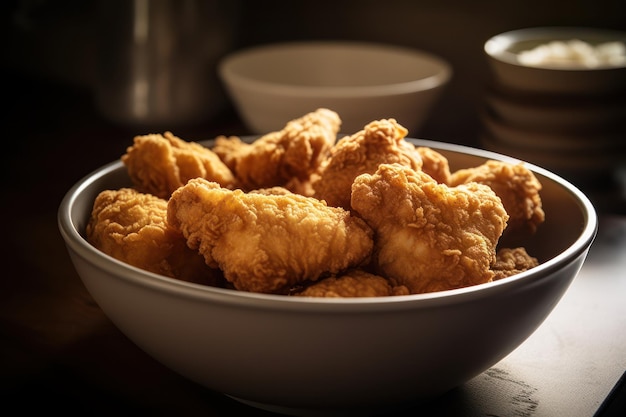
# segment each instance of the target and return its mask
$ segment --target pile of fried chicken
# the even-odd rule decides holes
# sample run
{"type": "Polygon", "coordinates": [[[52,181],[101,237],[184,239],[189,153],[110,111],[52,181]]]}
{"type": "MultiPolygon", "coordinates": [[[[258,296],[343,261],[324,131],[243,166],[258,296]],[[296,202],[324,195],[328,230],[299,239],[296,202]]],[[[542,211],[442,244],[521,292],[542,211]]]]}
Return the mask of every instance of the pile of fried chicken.
{"type": "Polygon", "coordinates": [[[497,245],[504,233],[533,233],[545,218],[539,193],[542,184],[526,166],[490,160],[479,166],[452,171],[445,156],[431,148],[417,146],[406,140],[407,130],[393,119],[374,120],[357,133],[339,137],[341,118],[334,111],[322,108],[286,123],[283,129],[246,142],[235,136],[216,138],[212,149],[178,138],[170,132],[137,136],[121,158],[134,186],[101,192],[95,200],[86,231],[88,241],[98,249],[119,260],[148,271],[189,282],[253,292],[314,297],[371,297],[414,294],[455,289],[497,280],[533,268],[539,262],[522,247],[502,248],[497,245]]]}

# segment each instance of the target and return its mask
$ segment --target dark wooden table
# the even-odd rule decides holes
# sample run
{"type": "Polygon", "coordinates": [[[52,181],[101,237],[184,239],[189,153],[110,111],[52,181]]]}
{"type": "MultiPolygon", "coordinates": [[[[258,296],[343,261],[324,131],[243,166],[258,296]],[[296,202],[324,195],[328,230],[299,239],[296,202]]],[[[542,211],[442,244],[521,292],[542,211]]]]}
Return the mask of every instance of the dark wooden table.
{"type": "MultiPolygon", "coordinates": [[[[151,133],[138,128],[120,127],[103,120],[95,109],[89,91],[13,74],[2,74],[6,91],[2,122],[3,161],[2,165],[2,285],[0,289],[0,397],[4,408],[16,407],[20,414],[41,409],[52,412],[210,416],[243,415],[262,416],[270,413],[250,408],[190,382],[156,362],[133,344],[111,323],[84,288],[70,261],[57,227],[56,217],[58,206],[65,192],[80,178],[100,166],[120,157],[136,134],[151,133]]],[[[598,206],[601,210],[601,234],[580,276],[554,313],[534,335],[512,355],[464,386],[452,391],[431,404],[405,414],[477,416],[482,415],[548,416],[553,415],[585,416],[595,412],[626,367],[626,341],[623,336],[625,311],[612,289],[624,291],[626,284],[624,257],[626,253],[626,219],[622,193],[602,188],[598,194],[598,206]],[[594,325],[595,318],[604,322],[600,328],[594,325]]],[[[226,111],[205,125],[176,129],[174,133],[188,140],[209,139],[218,134],[247,134],[233,111],[226,111]]]]}

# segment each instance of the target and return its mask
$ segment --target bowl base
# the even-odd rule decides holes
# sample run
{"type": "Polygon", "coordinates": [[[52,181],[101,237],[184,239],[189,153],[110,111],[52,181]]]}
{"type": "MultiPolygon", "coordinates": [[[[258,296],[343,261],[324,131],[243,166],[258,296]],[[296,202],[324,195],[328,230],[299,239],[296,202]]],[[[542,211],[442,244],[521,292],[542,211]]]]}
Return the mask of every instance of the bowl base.
{"type": "Polygon", "coordinates": [[[252,401],[229,395],[226,394],[228,397],[248,406],[270,412],[285,415],[297,417],[364,417],[384,415],[394,412],[398,412],[409,408],[416,405],[412,403],[402,405],[376,406],[348,408],[317,408],[295,407],[283,406],[252,401]]]}

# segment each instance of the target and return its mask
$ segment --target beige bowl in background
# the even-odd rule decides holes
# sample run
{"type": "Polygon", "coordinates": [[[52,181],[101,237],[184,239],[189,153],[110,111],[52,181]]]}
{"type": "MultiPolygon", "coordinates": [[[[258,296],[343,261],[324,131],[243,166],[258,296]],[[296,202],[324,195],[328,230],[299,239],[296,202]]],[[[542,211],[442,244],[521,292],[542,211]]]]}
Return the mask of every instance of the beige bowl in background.
{"type": "Polygon", "coordinates": [[[482,124],[488,132],[503,143],[513,146],[530,149],[557,152],[619,152],[626,156],[626,145],[623,129],[614,131],[605,129],[601,131],[579,130],[552,130],[538,128],[531,123],[525,126],[506,123],[491,111],[487,109],[481,113],[482,124]]]}
{"type": "MultiPolygon", "coordinates": [[[[371,414],[386,409],[406,406],[439,395],[471,379],[498,362],[526,340],[551,312],[581,268],[597,230],[597,216],[589,199],[568,181],[539,167],[528,165],[543,185],[542,198],[546,221],[533,236],[508,236],[501,244],[510,247],[523,246],[540,260],[540,265],[528,271],[494,282],[451,291],[395,297],[326,299],[259,294],[198,285],[146,272],[118,261],[96,249],[86,241],[84,233],[95,197],[102,190],[129,186],[131,182],[120,160],[93,171],[70,189],[61,203],[58,214],[59,227],[77,271],[91,295],[119,329],[148,354],[180,374],[208,388],[260,408],[296,415],[342,415],[355,411],[371,414]]],[[[513,159],[490,152],[444,143],[410,139],[415,145],[432,147],[447,157],[453,170],[480,165],[489,159],[517,162],[513,159]]]]}
{"type": "Polygon", "coordinates": [[[574,131],[562,132],[528,128],[509,124],[500,119],[487,109],[480,114],[484,129],[484,134],[480,141],[482,146],[486,149],[528,161],[556,172],[576,182],[585,181],[590,178],[604,175],[626,164],[626,144],[624,140],[624,130],[616,131],[574,131]]]}
{"type": "Polygon", "coordinates": [[[517,144],[508,143],[495,137],[488,132],[484,132],[479,141],[482,148],[523,160],[551,170],[581,186],[588,186],[599,178],[606,178],[614,169],[624,166],[626,162],[626,153],[599,150],[591,151],[561,151],[535,148],[517,144]]]}
{"type": "Polygon", "coordinates": [[[262,134],[282,129],[286,121],[323,107],[337,112],[342,120],[341,133],[351,134],[360,130],[370,121],[385,118],[394,118],[414,135],[419,131],[452,75],[452,68],[445,60],[427,52],[389,45],[339,41],[312,41],[265,45],[235,52],[224,58],[219,65],[218,72],[235,106],[244,122],[253,133],[262,134]]]}
{"type": "Polygon", "coordinates": [[[605,65],[593,68],[573,67],[530,66],[519,62],[520,53],[555,40],[560,41],[567,41],[575,39],[594,45],[609,42],[619,42],[626,43],[626,32],[580,27],[538,27],[510,31],[499,34],[487,40],[484,49],[490,66],[498,83],[513,90],[576,95],[596,95],[617,94],[626,90],[626,65],[613,66],[605,65]]]}
{"type": "Polygon", "coordinates": [[[614,131],[621,130],[626,133],[626,94],[622,97],[585,97],[574,100],[568,97],[556,96],[546,96],[534,94],[515,94],[493,86],[485,92],[485,102],[487,106],[502,122],[515,127],[564,134],[568,133],[578,135],[582,133],[614,131]]]}

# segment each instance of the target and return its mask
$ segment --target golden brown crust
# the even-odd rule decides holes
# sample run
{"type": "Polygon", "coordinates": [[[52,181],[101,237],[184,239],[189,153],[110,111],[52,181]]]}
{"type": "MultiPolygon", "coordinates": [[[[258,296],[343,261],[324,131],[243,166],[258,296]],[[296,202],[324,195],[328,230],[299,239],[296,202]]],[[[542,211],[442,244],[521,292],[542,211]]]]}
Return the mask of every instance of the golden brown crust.
{"type": "Polygon", "coordinates": [[[187,247],[183,236],[167,225],[167,201],[149,194],[144,194],[128,187],[118,190],[107,190],[100,193],[95,199],[91,216],[86,228],[87,240],[95,247],[105,253],[121,261],[145,270],[178,279],[212,285],[216,285],[220,274],[209,269],[198,254],[187,247]]]}
{"type": "Polygon", "coordinates": [[[202,179],[194,179],[173,193],[168,206],[168,222],[184,235],[189,246],[199,251],[209,265],[218,265],[227,279],[238,289],[247,291],[273,293],[284,293],[292,287],[305,281],[314,281],[325,275],[335,274],[368,261],[373,245],[371,230],[364,221],[339,208],[330,207],[316,199],[295,194],[277,194],[245,193],[240,190],[231,191],[202,179]]]}
{"type": "Polygon", "coordinates": [[[451,173],[448,161],[446,157],[440,153],[429,147],[420,146],[416,148],[422,159],[422,171],[429,175],[438,182],[444,184],[450,184],[451,173]]]}
{"type": "Polygon", "coordinates": [[[235,137],[228,138],[222,137],[216,142],[215,151],[232,169],[243,189],[247,191],[260,188],[268,188],[276,186],[289,187],[290,181],[306,182],[326,157],[329,150],[335,142],[341,123],[339,116],[333,111],[322,108],[301,117],[288,122],[282,130],[266,134],[250,144],[245,143],[235,137]]]}
{"type": "Polygon", "coordinates": [[[134,266],[179,279],[250,291],[320,297],[384,296],[445,290],[501,279],[536,266],[538,262],[522,248],[496,250],[501,234],[535,229],[545,219],[539,195],[541,184],[525,166],[495,161],[451,173],[446,156],[431,148],[415,146],[404,139],[408,131],[393,119],[376,120],[366,125],[364,129],[335,143],[341,121],[337,114],[325,108],[288,122],[282,131],[272,132],[249,144],[236,137],[217,136],[213,150],[177,138],[171,133],[137,136],[122,159],[136,188],[104,191],[96,198],[87,229],[88,240],[100,250],[134,266]]]}
{"type": "Polygon", "coordinates": [[[539,225],[544,222],[545,217],[540,196],[541,184],[534,174],[523,163],[515,164],[491,160],[479,166],[456,171],[451,175],[450,185],[454,186],[471,182],[475,182],[487,185],[501,198],[504,206],[510,218],[507,233],[523,231],[529,231],[534,233],[539,225]]]}
{"type": "Polygon", "coordinates": [[[197,143],[185,141],[175,136],[170,131],[163,134],[155,134],[136,136],[133,145],[129,147],[121,159],[126,166],[130,177],[137,189],[156,196],[167,199],[175,189],[183,185],[190,179],[199,177],[216,182],[225,187],[231,187],[235,185],[235,178],[231,171],[213,151],[197,143]]]}
{"type": "Polygon", "coordinates": [[[421,158],[414,145],[404,139],[408,131],[393,119],[382,119],[370,123],[362,130],[353,135],[341,138],[331,150],[329,157],[321,167],[319,177],[312,184],[316,197],[326,201],[329,205],[350,210],[350,196],[352,183],[357,176],[364,173],[374,173],[381,163],[398,163],[414,169],[420,169],[422,165],[421,158]]]}
{"type": "Polygon", "coordinates": [[[527,252],[525,248],[521,247],[515,248],[502,248],[497,251],[496,261],[491,268],[495,272],[494,280],[501,279],[536,267],[539,263],[537,258],[530,256],[527,252]]]}
{"type": "Polygon", "coordinates": [[[413,293],[438,291],[462,287],[490,281],[494,277],[490,267],[495,260],[496,245],[506,225],[507,215],[499,199],[488,186],[474,183],[453,187],[438,183],[427,174],[396,164],[382,164],[374,175],[364,174],[356,178],[352,190],[352,207],[375,231],[376,238],[375,243],[374,264],[380,274],[389,278],[395,285],[405,285],[413,293]]]}
{"type": "Polygon", "coordinates": [[[400,295],[409,295],[408,289],[403,286],[394,286],[386,278],[357,269],[351,270],[340,276],[325,278],[307,287],[294,295],[298,296],[338,298],[353,297],[376,297],[400,295]]]}

